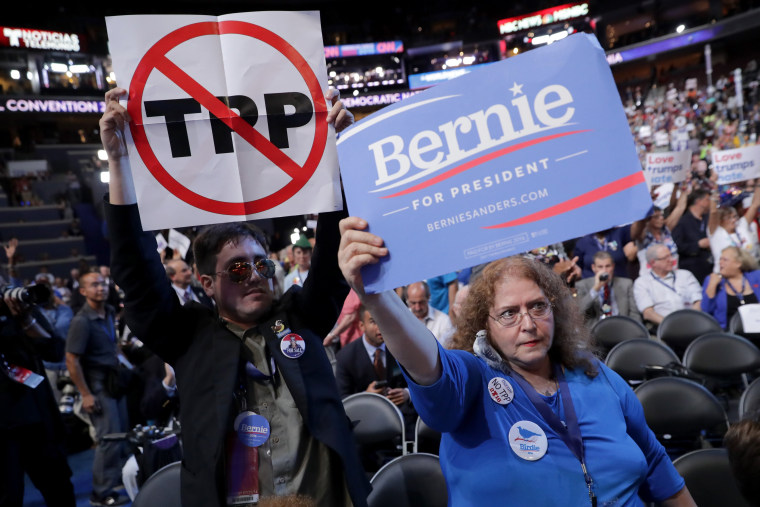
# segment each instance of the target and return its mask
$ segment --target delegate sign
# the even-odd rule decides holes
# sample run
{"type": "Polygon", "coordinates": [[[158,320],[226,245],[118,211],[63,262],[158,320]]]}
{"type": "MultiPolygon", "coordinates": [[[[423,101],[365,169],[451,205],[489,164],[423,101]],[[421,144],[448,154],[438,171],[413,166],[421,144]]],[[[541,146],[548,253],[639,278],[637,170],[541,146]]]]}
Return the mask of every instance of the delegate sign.
{"type": "Polygon", "coordinates": [[[414,96],[375,113],[343,132],[338,142],[338,152],[350,215],[366,218],[370,230],[384,239],[392,255],[362,271],[368,292],[376,292],[630,222],[644,217],[652,204],[624,111],[602,48],[592,36],[577,34],[558,42],[488,66],[414,96]]]}
{"type": "Polygon", "coordinates": [[[106,18],[110,48],[119,85],[129,89],[127,108],[131,118],[127,142],[143,227],[147,230],[332,211],[342,207],[333,129],[325,121],[329,108],[324,97],[327,79],[319,16],[317,12],[259,12],[212,16],[123,16],[106,18]]]}
{"type": "Polygon", "coordinates": [[[664,152],[648,153],[646,157],[646,163],[644,170],[647,183],[650,187],[667,183],[675,183],[683,181],[691,174],[691,151],[677,151],[675,152],[664,152]]]}
{"type": "Polygon", "coordinates": [[[755,146],[712,152],[713,169],[718,175],[718,184],[725,184],[743,181],[760,177],[760,146],[755,146]]]}

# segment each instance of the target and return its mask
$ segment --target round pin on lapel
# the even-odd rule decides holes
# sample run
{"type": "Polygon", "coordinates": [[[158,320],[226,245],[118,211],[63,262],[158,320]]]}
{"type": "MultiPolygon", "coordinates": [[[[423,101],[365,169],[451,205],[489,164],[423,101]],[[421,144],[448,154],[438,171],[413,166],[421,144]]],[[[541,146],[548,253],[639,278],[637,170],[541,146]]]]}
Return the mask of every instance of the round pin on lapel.
{"type": "Polygon", "coordinates": [[[268,420],[264,417],[251,411],[244,411],[237,416],[234,422],[235,431],[241,443],[249,447],[258,447],[268,440],[270,432],[270,426],[268,420]]]}
{"type": "Polygon", "coordinates": [[[283,337],[280,343],[280,347],[283,354],[290,359],[295,359],[301,357],[305,351],[306,346],[305,342],[301,336],[295,333],[289,333],[283,337]]]}
{"type": "Polygon", "coordinates": [[[526,420],[522,420],[514,424],[511,428],[508,435],[510,446],[517,456],[525,460],[532,461],[536,461],[544,456],[548,447],[548,442],[545,433],[536,423],[526,420]]]}
{"type": "Polygon", "coordinates": [[[489,381],[488,388],[489,394],[493,401],[499,404],[504,405],[510,404],[514,397],[514,391],[510,383],[504,377],[494,377],[489,381]]]}

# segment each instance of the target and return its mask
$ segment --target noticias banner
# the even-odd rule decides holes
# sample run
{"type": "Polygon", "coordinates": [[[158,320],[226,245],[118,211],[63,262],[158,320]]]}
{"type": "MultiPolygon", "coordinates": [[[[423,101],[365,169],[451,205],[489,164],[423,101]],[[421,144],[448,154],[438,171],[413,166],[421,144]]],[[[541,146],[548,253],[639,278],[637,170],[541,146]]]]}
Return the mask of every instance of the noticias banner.
{"type": "Polygon", "coordinates": [[[676,183],[686,180],[691,171],[691,151],[672,151],[670,152],[647,153],[644,169],[645,177],[647,182],[650,187],[667,183],[676,183]]]}
{"type": "Polygon", "coordinates": [[[744,181],[760,177],[760,146],[755,145],[747,147],[720,151],[716,151],[712,153],[713,170],[717,172],[718,178],[718,184],[726,184],[734,182],[744,181]]]}
{"type": "Polygon", "coordinates": [[[338,141],[338,153],[349,212],[368,221],[370,231],[382,237],[392,254],[362,272],[367,291],[376,292],[631,222],[645,216],[652,203],[625,114],[603,51],[594,37],[578,33],[556,43],[490,65],[420,93],[366,117],[342,133],[338,141]]]}

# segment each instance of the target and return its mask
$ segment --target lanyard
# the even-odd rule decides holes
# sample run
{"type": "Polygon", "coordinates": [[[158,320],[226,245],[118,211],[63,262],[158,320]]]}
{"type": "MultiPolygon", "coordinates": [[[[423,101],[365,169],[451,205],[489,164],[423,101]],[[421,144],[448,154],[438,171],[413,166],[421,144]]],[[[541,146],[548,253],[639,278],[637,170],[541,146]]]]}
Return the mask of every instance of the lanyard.
{"type": "Polygon", "coordinates": [[[248,360],[249,353],[242,352],[240,362],[242,363],[238,370],[238,385],[236,389],[233,393],[233,398],[235,399],[239,412],[243,412],[247,410],[247,403],[248,383],[247,379],[251,379],[260,383],[271,382],[276,386],[276,364],[267,347],[265,350],[266,355],[269,359],[272,375],[267,375],[255,366],[252,361],[248,360]]]}
{"type": "Polygon", "coordinates": [[[590,502],[593,507],[597,506],[597,500],[592,488],[593,481],[586,468],[583,442],[569,388],[565,378],[563,368],[555,365],[554,369],[558,384],[561,401],[565,411],[565,421],[560,420],[559,416],[553,412],[546,402],[538,394],[533,387],[519,373],[512,371],[513,377],[523,390],[546,423],[551,427],[580,462],[589,493],[590,502]]]}
{"type": "Polygon", "coordinates": [[[650,273],[655,280],[669,289],[675,293],[677,293],[677,291],[675,287],[676,281],[676,277],[675,273],[671,273],[673,274],[673,286],[672,286],[667,283],[661,278],[657,276],[652,272],[650,270],[650,273]]]}
{"type": "Polygon", "coordinates": [[[726,284],[729,286],[739,300],[741,305],[744,305],[745,303],[743,292],[745,289],[745,284],[746,280],[744,276],[742,274],[742,282],[741,291],[737,291],[733,286],[728,279],[724,279],[726,284]]]}
{"type": "Polygon", "coordinates": [[[104,331],[113,344],[115,341],[115,330],[113,322],[109,317],[107,312],[103,323],[101,321],[100,325],[104,331]]]}

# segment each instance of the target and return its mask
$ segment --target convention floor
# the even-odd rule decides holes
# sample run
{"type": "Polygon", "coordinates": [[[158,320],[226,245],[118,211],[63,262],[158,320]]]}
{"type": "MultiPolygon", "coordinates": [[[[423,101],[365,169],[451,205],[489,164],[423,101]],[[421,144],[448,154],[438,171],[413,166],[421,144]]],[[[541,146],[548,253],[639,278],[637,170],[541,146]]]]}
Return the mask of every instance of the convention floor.
{"type": "MultiPolygon", "coordinates": [[[[73,473],[72,480],[76,496],[77,503],[77,507],[90,507],[89,499],[92,489],[91,483],[92,479],[92,464],[94,451],[90,449],[79,453],[68,456],[68,461],[73,473]]],[[[28,477],[25,477],[25,484],[24,507],[45,507],[46,505],[40,493],[32,484],[28,477]]],[[[122,489],[121,493],[126,494],[122,489]]],[[[126,506],[131,506],[129,502],[126,506]]]]}

